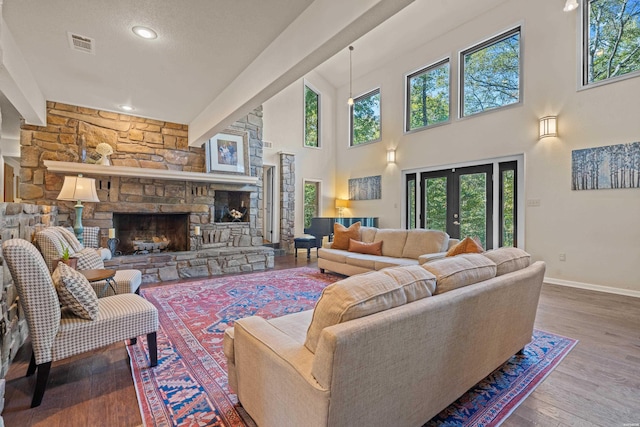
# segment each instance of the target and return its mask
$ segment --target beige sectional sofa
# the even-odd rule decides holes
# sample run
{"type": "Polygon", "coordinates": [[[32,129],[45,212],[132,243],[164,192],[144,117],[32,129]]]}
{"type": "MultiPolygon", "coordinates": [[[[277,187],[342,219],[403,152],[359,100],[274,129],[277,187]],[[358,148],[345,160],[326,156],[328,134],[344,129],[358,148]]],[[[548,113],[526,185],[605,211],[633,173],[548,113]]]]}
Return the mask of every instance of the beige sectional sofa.
{"type": "Polygon", "coordinates": [[[322,272],[327,270],[349,276],[395,266],[419,265],[432,260],[444,257],[448,249],[459,243],[458,239],[450,238],[448,234],[442,231],[419,229],[380,229],[372,227],[360,227],[360,241],[367,243],[378,242],[382,241],[382,256],[364,254],[338,249],[333,249],[330,244],[318,250],[318,266],[322,272]]]}
{"type": "Polygon", "coordinates": [[[225,332],[224,349],[227,360],[230,386],[249,415],[260,427],[313,426],[421,426],[530,342],[545,268],[544,262],[529,263],[529,255],[517,249],[498,250],[485,253],[464,255],[433,261],[420,266],[395,267],[350,277],[326,287],[315,309],[268,320],[256,316],[239,320],[225,332]]]}

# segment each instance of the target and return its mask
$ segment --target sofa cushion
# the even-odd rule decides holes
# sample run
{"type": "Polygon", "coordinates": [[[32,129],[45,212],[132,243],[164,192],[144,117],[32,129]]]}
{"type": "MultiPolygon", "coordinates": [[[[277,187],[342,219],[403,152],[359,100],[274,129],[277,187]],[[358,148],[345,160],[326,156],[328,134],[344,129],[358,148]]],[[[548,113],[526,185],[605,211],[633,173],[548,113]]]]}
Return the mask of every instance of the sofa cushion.
{"type": "Polygon", "coordinates": [[[528,267],[530,264],[530,255],[522,249],[510,247],[505,247],[485,252],[483,255],[493,261],[497,266],[497,271],[496,276],[498,276],[516,271],[528,267]]]}
{"type": "Polygon", "coordinates": [[[388,256],[401,258],[407,237],[408,230],[398,229],[378,229],[373,242],[383,241],[382,249],[382,253],[384,256],[388,256]]]}
{"type": "Polygon", "coordinates": [[[310,351],[315,352],[322,330],[326,327],[369,315],[408,303],[432,295],[435,288],[435,277],[427,271],[418,266],[410,266],[389,269],[361,274],[344,279],[325,288],[314,309],[312,321],[308,328],[305,345],[310,351]]]}
{"type": "Polygon", "coordinates": [[[369,243],[374,242],[375,236],[378,229],[374,227],[361,227],[360,230],[360,239],[362,242],[369,243]]]}
{"type": "Polygon", "coordinates": [[[420,255],[431,253],[436,253],[446,251],[448,246],[449,236],[447,233],[437,230],[413,229],[408,232],[402,255],[403,258],[409,258],[418,259],[420,255]]]}
{"type": "Polygon", "coordinates": [[[375,264],[375,270],[381,270],[386,268],[404,266],[410,266],[419,265],[418,261],[413,259],[407,258],[386,257],[376,257],[375,264]]]}
{"type": "Polygon", "coordinates": [[[436,276],[437,280],[437,284],[435,294],[439,294],[486,280],[495,277],[497,268],[496,264],[488,258],[480,254],[465,254],[461,255],[437,260],[420,265],[427,270],[436,276]]]}
{"type": "Polygon", "coordinates": [[[348,251],[363,254],[375,255],[382,256],[382,247],[383,241],[367,243],[351,239],[350,238],[349,243],[348,251]]]}
{"type": "Polygon", "coordinates": [[[361,223],[358,221],[347,228],[343,225],[338,223],[334,223],[334,234],[332,248],[337,249],[348,250],[349,244],[349,239],[360,240],[360,229],[361,223]]]}
{"type": "Polygon", "coordinates": [[[471,253],[481,253],[485,251],[480,244],[475,240],[467,236],[463,240],[453,247],[448,250],[446,256],[450,257],[462,254],[471,253]]]}
{"type": "Polygon", "coordinates": [[[345,260],[346,264],[360,267],[365,268],[371,270],[375,270],[375,266],[376,260],[379,256],[367,254],[353,253],[347,256],[345,260]]]}
{"type": "Polygon", "coordinates": [[[60,262],[57,267],[52,276],[53,282],[56,288],[61,305],[70,309],[72,313],[83,319],[90,320],[95,320],[98,315],[98,299],[96,294],[85,276],[65,264],[60,262]]]}
{"type": "Polygon", "coordinates": [[[339,263],[346,263],[346,257],[352,254],[345,250],[341,250],[330,248],[318,248],[318,258],[321,258],[339,263]]]}

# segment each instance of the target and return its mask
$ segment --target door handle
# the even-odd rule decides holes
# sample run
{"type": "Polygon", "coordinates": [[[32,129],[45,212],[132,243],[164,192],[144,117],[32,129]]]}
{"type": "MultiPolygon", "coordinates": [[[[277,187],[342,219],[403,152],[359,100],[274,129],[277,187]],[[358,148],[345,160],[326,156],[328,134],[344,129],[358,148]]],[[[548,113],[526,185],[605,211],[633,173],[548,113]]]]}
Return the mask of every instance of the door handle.
{"type": "Polygon", "coordinates": [[[456,225],[460,225],[460,222],[458,221],[454,221],[453,224],[456,225]]]}

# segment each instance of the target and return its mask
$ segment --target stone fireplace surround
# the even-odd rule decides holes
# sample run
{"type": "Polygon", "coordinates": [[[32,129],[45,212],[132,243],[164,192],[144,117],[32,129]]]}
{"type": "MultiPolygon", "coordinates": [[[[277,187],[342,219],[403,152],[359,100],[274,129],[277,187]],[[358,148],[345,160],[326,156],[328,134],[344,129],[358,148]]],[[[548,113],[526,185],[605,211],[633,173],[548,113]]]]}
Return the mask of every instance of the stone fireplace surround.
{"type": "Polygon", "coordinates": [[[45,161],[79,165],[88,170],[84,175],[95,178],[100,203],[85,203],[83,225],[100,227],[101,246],[106,246],[108,229],[114,227],[114,214],[185,214],[188,224],[186,232],[187,250],[175,252],[120,256],[106,262],[106,267],[140,269],[145,283],[229,273],[249,272],[273,267],[273,249],[262,246],[262,114],[261,107],[231,126],[229,130],[247,134],[252,181],[229,175],[218,181],[205,178],[205,149],[187,145],[187,126],[58,103],[48,102],[47,127],[23,125],[21,135],[21,167],[20,196],[25,202],[57,206],[59,225],[73,225],[74,203],[56,201],[64,176],[74,174],[68,171],[50,170],[45,161]],[[83,163],[81,159],[83,150],[89,158],[101,141],[110,144],[115,152],[110,158],[114,170],[140,171],[139,175],[127,173],[110,175],[100,170],[100,166],[83,163]],[[248,209],[244,222],[216,222],[216,199],[230,209],[239,203],[248,209]],[[198,239],[194,234],[195,226],[199,226],[202,234],[198,239]]]}

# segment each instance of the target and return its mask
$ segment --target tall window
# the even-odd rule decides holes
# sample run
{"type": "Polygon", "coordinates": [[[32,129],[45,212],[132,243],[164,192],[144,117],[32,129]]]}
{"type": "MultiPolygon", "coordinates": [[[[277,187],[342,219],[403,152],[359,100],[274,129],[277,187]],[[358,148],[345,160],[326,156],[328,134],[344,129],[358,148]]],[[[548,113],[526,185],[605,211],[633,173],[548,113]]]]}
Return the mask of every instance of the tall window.
{"type": "Polygon", "coordinates": [[[380,88],[372,91],[354,99],[354,103],[350,108],[350,128],[351,132],[350,145],[354,146],[370,142],[375,142],[381,138],[380,92],[380,88]]]}
{"type": "Polygon", "coordinates": [[[311,223],[311,218],[319,216],[319,208],[320,186],[320,182],[316,181],[308,181],[304,180],[304,204],[303,208],[304,212],[304,227],[306,228],[310,227],[311,223]]]}
{"type": "Polygon", "coordinates": [[[414,173],[406,175],[406,198],[407,202],[406,219],[406,229],[415,229],[417,226],[416,216],[417,212],[417,202],[416,198],[417,190],[417,175],[414,173]]]}
{"type": "Polygon", "coordinates": [[[499,229],[499,247],[517,247],[517,235],[516,231],[517,219],[517,161],[501,162],[499,165],[499,216],[500,220],[499,229]]]}
{"type": "Polygon", "coordinates": [[[461,107],[460,116],[463,117],[521,102],[521,86],[520,71],[521,67],[520,42],[521,31],[519,27],[460,53],[461,75],[461,107]]]}
{"type": "Polygon", "coordinates": [[[410,131],[446,122],[449,120],[450,102],[450,73],[449,58],[438,63],[418,71],[407,76],[406,87],[406,123],[405,130],[410,131]]]}
{"type": "Polygon", "coordinates": [[[304,147],[320,147],[320,94],[315,91],[306,84],[305,83],[304,88],[305,105],[304,108],[305,112],[304,137],[304,147]]]}
{"type": "Polygon", "coordinates": [[[583,85],[591,84],[622,76],[640,75],[640,0],[589,0],[584,3],[583,12],[584,25],[583,42],[583,85]]]}

